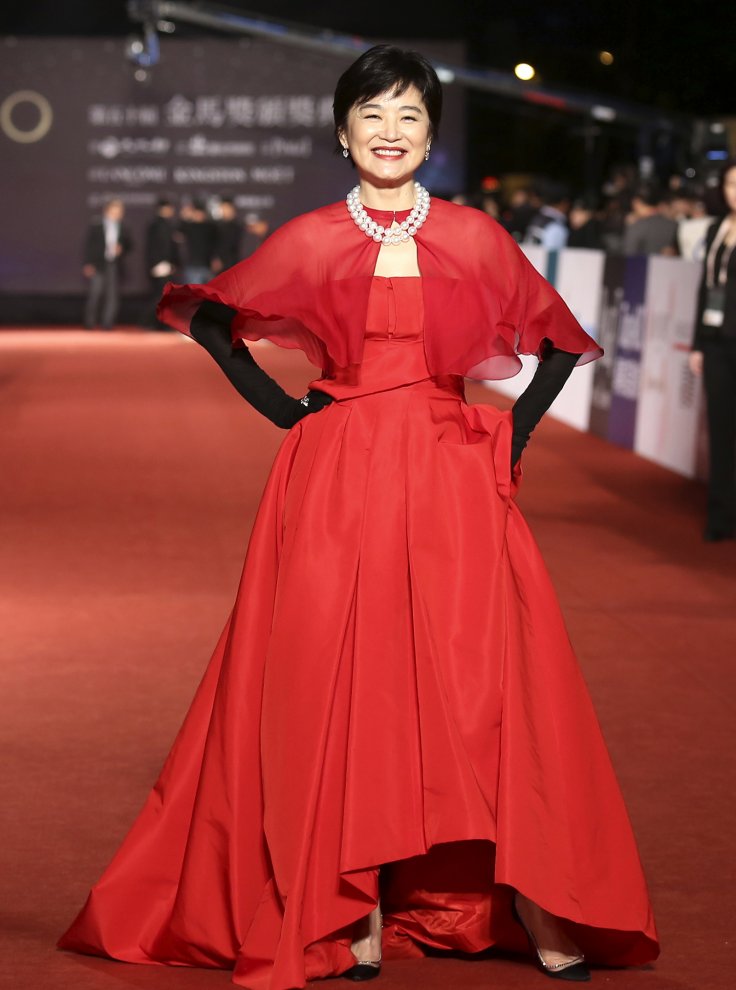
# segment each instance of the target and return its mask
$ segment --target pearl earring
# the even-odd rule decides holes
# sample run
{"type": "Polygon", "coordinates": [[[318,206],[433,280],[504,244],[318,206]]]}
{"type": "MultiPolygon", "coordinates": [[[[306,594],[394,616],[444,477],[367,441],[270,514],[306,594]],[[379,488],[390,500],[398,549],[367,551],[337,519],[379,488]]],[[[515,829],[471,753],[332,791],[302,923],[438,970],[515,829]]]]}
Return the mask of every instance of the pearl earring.
{"type": "Polygon", "coordinates": [[[429,159],[430,153],[430,145],[428,145],[425,154],[424,159],[425,157],[425,161],[429,159]]]}
{"type": "Polygon", "coordinates": [[[343,147],[343,152],[342,150],[343,157],[348,158],[349,156],[349,151],[347,147],[343,147]]]}

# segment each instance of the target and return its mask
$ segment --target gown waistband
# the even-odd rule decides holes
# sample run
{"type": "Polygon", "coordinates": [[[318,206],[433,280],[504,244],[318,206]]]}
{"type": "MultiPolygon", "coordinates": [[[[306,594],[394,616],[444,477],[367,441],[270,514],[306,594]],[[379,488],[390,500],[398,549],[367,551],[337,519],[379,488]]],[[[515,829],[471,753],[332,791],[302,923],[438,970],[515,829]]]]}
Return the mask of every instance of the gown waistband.
{"type": "Polygon", "coordinates": [[[428,397],[461,400],[465,398],[463,377],[455,375],[443,375],[416,380],[391,383],[372,382],[363,384],[359,380],[352,383],[326,378],[317,379],[309,383],[309,388],[327,393],[338,401],[352,400],[377,394],[410,390],[412,393],[428,397]]]}

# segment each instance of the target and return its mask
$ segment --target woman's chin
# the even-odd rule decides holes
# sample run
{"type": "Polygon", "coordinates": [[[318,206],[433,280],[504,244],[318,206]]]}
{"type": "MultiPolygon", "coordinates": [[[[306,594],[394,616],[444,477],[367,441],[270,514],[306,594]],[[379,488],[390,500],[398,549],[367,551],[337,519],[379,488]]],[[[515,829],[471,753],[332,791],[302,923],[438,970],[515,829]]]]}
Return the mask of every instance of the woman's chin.
{"type": "Polygon", "coordinates": [[[401,163],[383,162],[371,162],[365,167],[359,167],[360,177],[374,185],[391,186],[401,185],[413,179],[415,168],[411,168],[411,163],[402,162],[401,163]]]}

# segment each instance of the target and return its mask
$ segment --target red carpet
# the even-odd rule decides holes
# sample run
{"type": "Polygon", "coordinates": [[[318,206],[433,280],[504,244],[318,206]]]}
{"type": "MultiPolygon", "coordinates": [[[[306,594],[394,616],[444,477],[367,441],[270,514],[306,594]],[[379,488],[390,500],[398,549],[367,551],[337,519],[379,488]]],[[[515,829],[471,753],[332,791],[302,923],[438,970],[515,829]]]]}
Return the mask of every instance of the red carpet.
{"type": "MultiPolygon", "coordinates": [[[[2,652],[0,710],[4,774],[0,875],[4,878],[2,986],[95,990],[122,985],[173,989],[230,986],[226,972],[134,966],[59,952],[53,946],[122,839],[158,771],[231,606],[255,509],[281,433],[249,409],[195,344],[175,334],[4,331],[0,336],[0,554],[2,652]]],[[[736,632],[736,544],[705,545],[699,540],[704,498],[702,488],[591,437],[549,421],[540,426],[526,459],[520,502],[548,561],[627,801],[651,887],[663,948],[661,960],[641,970],[595,970],[593,987],[724,990],[733,986],[730,921],[735,914],[733,835],[736,830],[734,719],[736,632]]],[[[547,985],[525,960],[506,958],[393,961],[380,978],[380,988],[522,988],[547,985]]],[[[261,346],[258,358],[297,396],[315,373],[297,354],[261,346]]],[[[467,389],[473,402],[492,399],[479,385],[467,389]]]]}

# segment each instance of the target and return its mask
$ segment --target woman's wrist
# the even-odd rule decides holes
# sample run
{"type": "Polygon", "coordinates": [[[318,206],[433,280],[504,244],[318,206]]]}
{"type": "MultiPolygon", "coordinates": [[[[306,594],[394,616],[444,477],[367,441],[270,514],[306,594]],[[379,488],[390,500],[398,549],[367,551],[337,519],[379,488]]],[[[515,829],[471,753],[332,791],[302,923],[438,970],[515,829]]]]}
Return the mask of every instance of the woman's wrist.
{"type": "Polygon", "coordinates": [[[334,401],[333,396],[318,390],[310,389],[307,394],[300,399],[292,399],[290,408],[286,414],[283,421],[277,424],[289,429],[308,415],[319,411],[334,401]]]}

